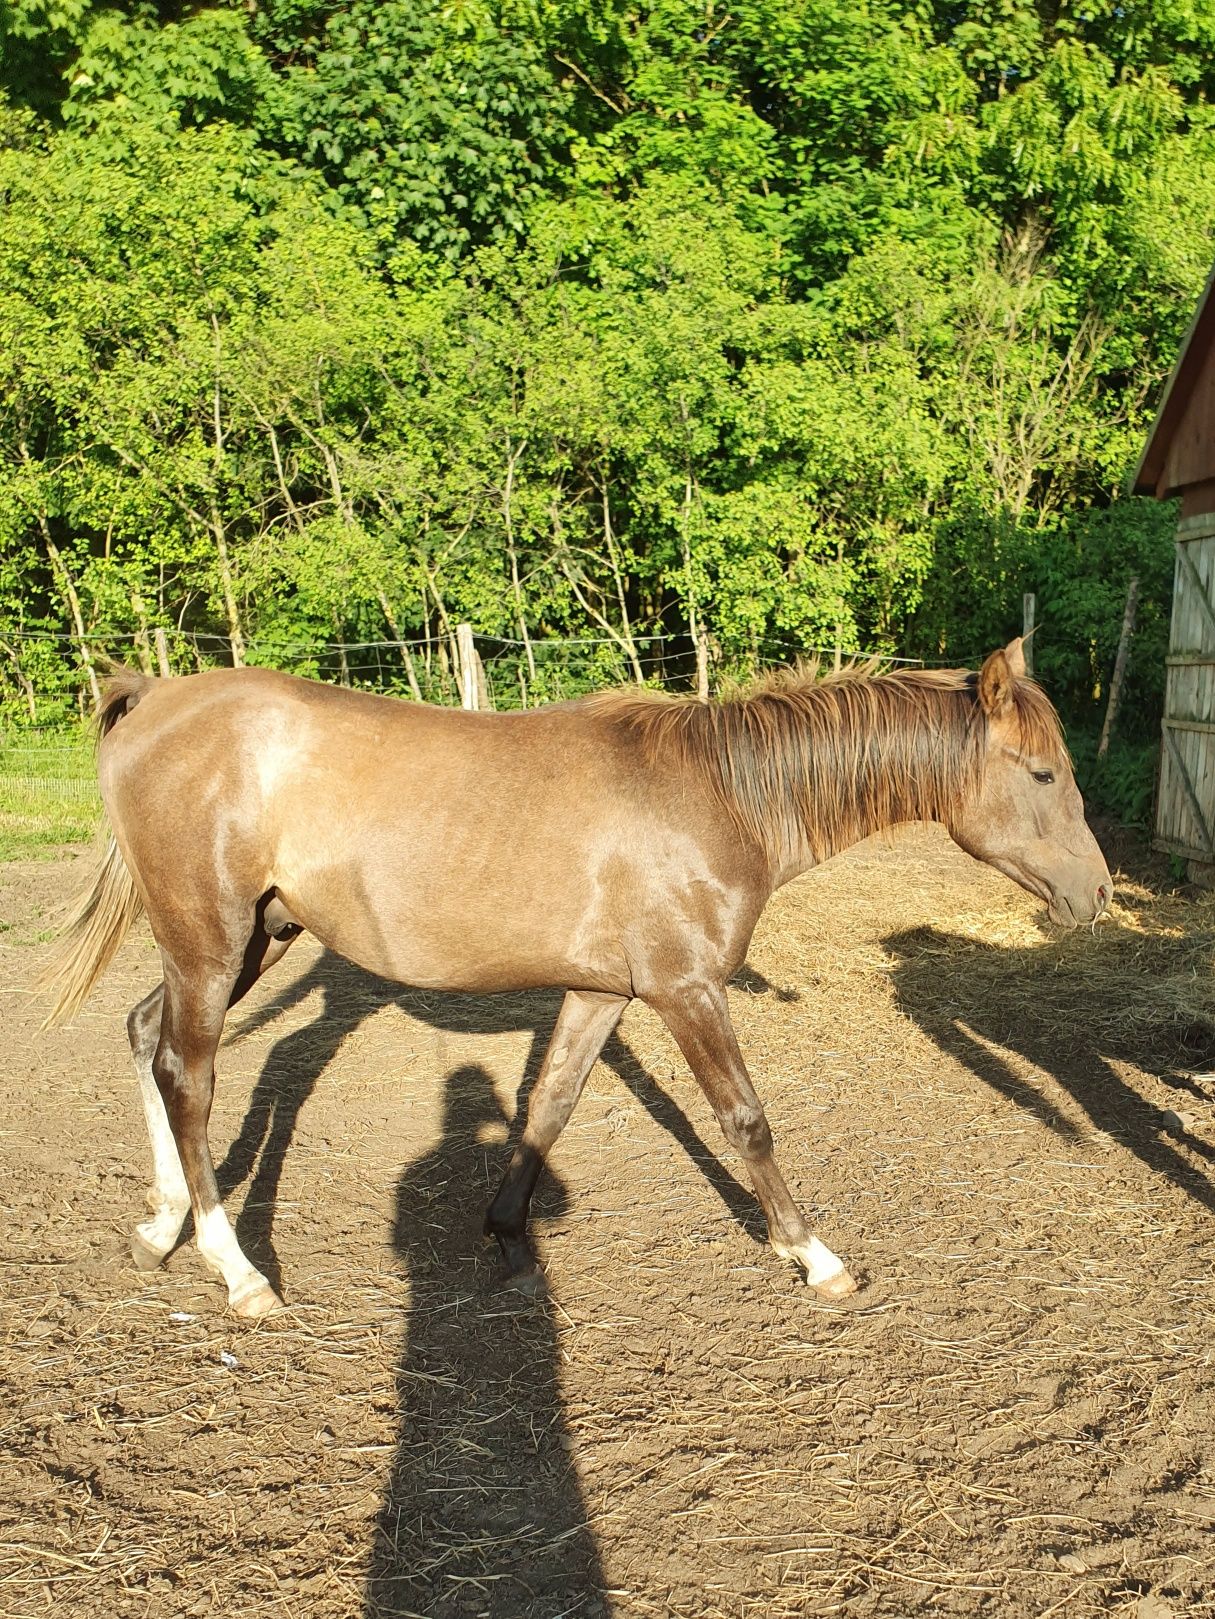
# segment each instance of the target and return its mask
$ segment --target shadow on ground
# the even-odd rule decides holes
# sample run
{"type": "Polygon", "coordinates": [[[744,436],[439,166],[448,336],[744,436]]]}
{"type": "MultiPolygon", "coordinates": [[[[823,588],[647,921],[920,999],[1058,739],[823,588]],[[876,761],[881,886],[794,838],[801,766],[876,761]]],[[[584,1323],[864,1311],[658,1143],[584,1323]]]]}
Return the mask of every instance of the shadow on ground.
{"type": "MultiPolygon", "coordinates": [[[[366,1619],[400,1615],[509,1617],[608,1614],[609,1603],[570,1450],[558,1379],[555,1305],[504,1288],[497,1256],[480,1239],[482,1210],[469,1191],[495,1182],[508,1154],[500,1140],[504,1114],[485,1069],[462,1065],[446,1077],[442,1136],[437,1146],[405,1167],[397,1186],[393,1244],[409,1280],[411,1298],[398,1365],[399,1440],[380,1517],[367,1590],[366,1619]]],[[[327,952],[274,999],[235,1027],[241,1036],[266,1026],[319,990],[322,1000],[317,1018],[280,1039],[266,1058],[239,1132],[217,1173],[224,1196],[250,1181],[237,1229],[243,1248],[281,1291],[282,1275],[272,1236],[281,1171],[301,1110],[344,1039],[384,1005],[396,1004],[414,1018],[451,1033],[529,1031],[532,1041],[515,1107],[521,1120],[560,1004],[559,992],[482,997],[430,995],[384,984],[327,952]]],[[[764,1241],[763,1221],[754,1200],[709,1149],[685,1115],[616,1034],[601,1059],[690,1157],[754,1241],[764,1241]]],[[[533,1204],[540,1226],[565,1208],[566,1188],[546,1171],[533,1204]]],[[[772,987],[750,972],[745,987],[760,993],[772,987]]]]}
{"type": "MultiPolygon", "coordinates": [[[[502,1112],[486,1070],[470,1065],[446,1078],[442,1140],[401,1174],[397,1189],[394,1246],[409,1277],[410,1301],[397,1378],[399,1436],[372,1552],[366,1606],[368,1619],[401,1614],[515,1616],[606,1615],[605,1580],[576,1472],[561,1398],[555,1305],[500,1287],[495,1261],[484,1252],[468,1197],[478,1159],[502,1149],[481,1145],[481,1134],[502,1122],[502,1112]]],[[[549,1176],[541,1213],[560,1214],[566,1201],[564,1185],[549,1176]]]]}
{"type": "Polygon", "coordinates": [[[1076,1140],[1086,1127],[1108,1133],[1148,1167],[1209,1211],[1215,1212],[1215,1148],[1196,1135],[1171,1129],[1163,1111],[1118,1073],[1116,1064],[1131,1064],[1157,1077],[1176,1094],[1172,1109],[1195,1108],[1210,1116],[1211,1096],[1190,1075],[1215,1063],[1215,1028],[1187,1013],[1183,999],[1171,997],[1168,985],[1186,982],[1198,959],[1209,958],[1215,940],[1194,936],[1149,935],[1103,922],[1095,937],[1053,946],[1003,947],[925,927],[890,935],[882,943],[894,962],[891,977],[900,1007],[943,1051],[963,1064],[982,1081],[1064,1139],[1076,1140]],[[1144,979],[1160,984],[1160,1001],[1149,1018],[1142,1017],[1144,979]],[[1063,1097],[1042,1076],[1055,1081],[1063,1097]]]}

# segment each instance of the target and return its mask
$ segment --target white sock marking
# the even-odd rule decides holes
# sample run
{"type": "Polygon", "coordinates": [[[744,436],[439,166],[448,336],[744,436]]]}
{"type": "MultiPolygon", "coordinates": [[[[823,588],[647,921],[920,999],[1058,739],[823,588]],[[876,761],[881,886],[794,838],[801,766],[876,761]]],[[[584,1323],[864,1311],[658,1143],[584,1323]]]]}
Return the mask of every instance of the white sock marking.
{"type": "Polygon", "coordinates": [[[243,1253],[224,1209],[218,1205],[196,1216],[196,1224],[198,1247],[205,1260],[221,1274],[228,1289],[230,1303],[236,1305],[238,1301],[269,1285],[265,1278],[251,1263],[243,1253]]]}
{"type": "Polygon", "coordinates": [[[808,1284],[816,1287],[845,1272],[844,1262],[816,1237],[811,1237],[807,1243],[795,1246],[773,1243],[774,1248],[783,1257],[793,1260],[805,1270],[808,1284]]]}
{"type": "Polygon", "coordinates": [[[799,1252],[799,1257],[806,1270],[808,1282],[812,1285],[817,1285],[844,1271],[844,1262],[817,1238],[811,1237],[809,1244],[799,1252]]]}
{"type": "Polygon", "coordinates": [[[153,1183],[148,1200],[154,1211],[153,1218],[142,1223],[136,1228],[140,1237],[155,1253],[167,1254],[177,1241],[190,1205],[188,1189],[162,1098],[153,1075],[150,1059],[135,1061],[153,1158],[153,1183]]]}

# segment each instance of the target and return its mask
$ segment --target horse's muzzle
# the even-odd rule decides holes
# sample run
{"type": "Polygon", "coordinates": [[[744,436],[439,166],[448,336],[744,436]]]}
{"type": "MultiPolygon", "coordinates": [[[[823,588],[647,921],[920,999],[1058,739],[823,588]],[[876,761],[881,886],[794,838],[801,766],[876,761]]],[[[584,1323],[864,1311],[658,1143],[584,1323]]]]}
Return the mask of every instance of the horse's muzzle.
{"type": "Polygon", "coordinates": [[[1093,924],[1106,914],[1112,901],[1114,891],[1112,881],[1107,873],[1086,895],[1066,895],[1057,891],[1053,892],[1048,903],[1048,914],[1052,922],[1061,927],[1069,929],[1093,924]]]}

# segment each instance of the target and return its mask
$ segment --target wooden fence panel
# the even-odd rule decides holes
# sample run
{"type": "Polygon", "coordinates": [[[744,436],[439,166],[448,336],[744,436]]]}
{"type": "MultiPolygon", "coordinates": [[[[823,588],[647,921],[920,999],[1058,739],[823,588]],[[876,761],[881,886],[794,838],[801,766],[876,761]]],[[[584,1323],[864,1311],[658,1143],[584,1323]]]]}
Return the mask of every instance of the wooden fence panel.
{"type": "Polygon", "coordinates": [[[1215,515],[1208,514],[1183,520],[1178,529],[1169,652],[1167,659],[1165,707],[1155,837],[1156,847],[1207,865],[1215,865],[1215,515]]]}

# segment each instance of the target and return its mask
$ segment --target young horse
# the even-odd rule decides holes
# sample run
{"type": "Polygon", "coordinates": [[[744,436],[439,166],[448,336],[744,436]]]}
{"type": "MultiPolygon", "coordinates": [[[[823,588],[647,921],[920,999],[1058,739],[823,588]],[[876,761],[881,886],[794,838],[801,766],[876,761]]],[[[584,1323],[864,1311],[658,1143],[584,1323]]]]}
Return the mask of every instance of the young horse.
{"type": "Polygon", "coordinates": [[[873,832],[905,820],[938,820],[962,847],[1047,901],[1052,919],[1067,926],[1095,920],[1110,903],[1112,880],[1085,820],[1053,708],[1029,679],[1018,641],[988,657],[980,673],[850,670],[818,682],[810,672],[784,672],[736,699],[711,704],[621,691],[523,713],[485,715],[411,704],[252,668],[163,680],[121,671],[107,686],[101,710],[100,783],[113,837],[45,980],[58,991],[49,1022],[75,1013],[143,908],[161,952],[164,980],[127,1018],[154,1155],[153,1214],[133,1235],[134,1263],[152,1269],[172,1250],[192,1206],[201,1254],[224,1278],[234,1312],[256,1318],[280,1301],[239,1247],[220,1201],[206,1132],[224,1015],[304,930],[362,967],[411,986],[485,992],[560,985],[567,991],[530,1103],[525,1127],[485,1221],[521,1281],[538,1276],[525,1229],[533,1187],[600,1051],[633,996],[663,1017],[749,1171],[777,1253],[797,1263],[821,1294],[842,1297],[856,1286],[841,1261],[808,1231],[774,1160],[771,1132],[731,1029],[725,984],[742,963],[763,905],[781,883],[873,832]]]}

